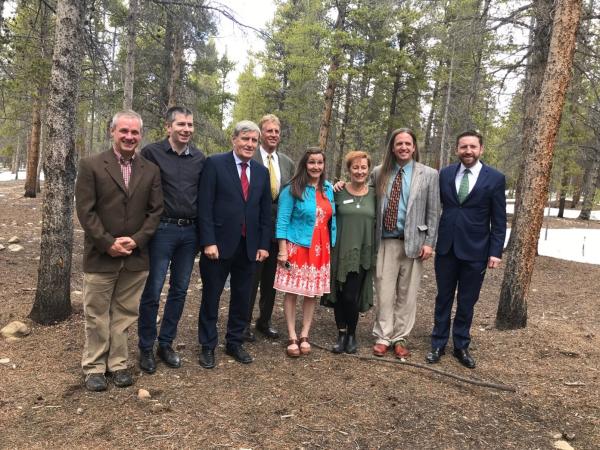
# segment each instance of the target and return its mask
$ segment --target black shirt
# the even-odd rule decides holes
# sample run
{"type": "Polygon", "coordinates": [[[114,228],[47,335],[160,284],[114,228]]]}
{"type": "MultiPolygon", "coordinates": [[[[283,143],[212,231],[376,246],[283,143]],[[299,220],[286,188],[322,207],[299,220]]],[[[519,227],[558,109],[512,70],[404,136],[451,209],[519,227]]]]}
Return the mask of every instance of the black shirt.
{"type": "Polygon", "coordinates": [[[186,151],[179,155],[172,149],[168,139],[147,145],[141,150],[141,154],[160,168],[162,187],[164,198],[164,209],[163,216],[175,219],[197,219],[197,200],[201,174],[205,160],[205,155],[190,143],[186,151]]]}

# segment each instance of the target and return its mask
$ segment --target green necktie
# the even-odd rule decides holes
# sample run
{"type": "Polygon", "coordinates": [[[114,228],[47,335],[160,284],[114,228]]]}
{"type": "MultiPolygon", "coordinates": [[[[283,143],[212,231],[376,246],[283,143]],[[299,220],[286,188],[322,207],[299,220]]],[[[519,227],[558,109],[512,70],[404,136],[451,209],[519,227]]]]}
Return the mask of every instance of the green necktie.
{"type": "Polygon", "coordinates": [[[462,204],[465,200],[467,197],[469,193],[469,179],[468,175],[471,173],[469,169],[466,169],[463,174],[459,187],[458,194],[459,203],[462,204]]]}

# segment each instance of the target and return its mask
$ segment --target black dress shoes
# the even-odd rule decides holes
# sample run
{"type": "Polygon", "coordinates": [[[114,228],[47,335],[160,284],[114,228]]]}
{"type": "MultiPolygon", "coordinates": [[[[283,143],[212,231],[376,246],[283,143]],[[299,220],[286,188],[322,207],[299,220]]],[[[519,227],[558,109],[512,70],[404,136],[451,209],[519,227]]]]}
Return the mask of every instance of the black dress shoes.
{"type": "Polygon", "coordinates": [[[264,325],[257,321],[256,326],[256,330],[258,331],[266,337],[270,339],[278,339],[280,336],[279,332],[270,325],[271,324],[264,325]]]}
{"type": "Polygon", "coordinates": [[[181,368],[181,360],[180,356],[176,353],[170,345],[160,345],[157,352],[158,357],[168,366],[172,368],[181,368]]]}
{"type": "Polygon", "coordinates": [[[242,337],[245,342],[254,342],[256,341],[256,337],[254,333],[252,331],[250,325],[248,325],[244,330],[243,335],[242,337]]]}
{"type": "Polygon", "coordinates": [[[144,372],[149,374],[153,374],[156,370],[156,363],[154,355],[152,350],[143,350],[139,349],[139,361],[140,369],[144,372]]]}
{"type": "Polygon", "coordinates": [[[432,349],[426,356],[426,362],[431,364],[438,363],[443,355],[445,354],[445,352],[444,348],[432,348],[432,349]]]}
{"type": "Polygon", "coordinates": [[[470,369],[475,369],[476,365],[474,358],[470,355],[468,349],[458,349],[454,348],[453,354],[458,360],[462,365],[470,369]]]}
{"type": "Polygon", "coordinates": [[[345,330],[343,331],[338,331],[338,338],[336,344],[333,346],[331,351],[336,354],[340,354],[344,352],[346,347],[347,338],[348,336],[345,330]]]}
{"type": "Polygon", "coordinates": [[[86,376],[85,385],[86,389],[90,391],[95,392],[105,391],[107,388],[107,383],[104,374],[100,373],[91,373],[86,376]]]}
{"type": "Polygon", "coordinates": [[[356,339],[355,334],[349,334],[348,333],[344,351],[349,354],[353,354],[357,352],[357,343],[356,339]]]}
{"type": "Polygon", "coordinates": [[[214,349],[211,349],[207,347],[202,347],[201,352],[199,356],[199,362],[200,366],[206,369],[211,369],[215,367],[215,353],[214,349]]]}
{"type": "Polygon", "coordinates": [[[112,377],[113,383],[116,387],[122,388],[130,386],[133,384],[133,377],[127,369],[121,369],[123,370],[118,370],[112,373],[112,377]]]}
{"type": "Polygon", "coordinates": [[[231,345],[227,344],[226,347],[226,354],[234,358],[238,362],[243,364],[247,364],[252,363],[253,360],[249,353],[240,345],[231,345]]]}

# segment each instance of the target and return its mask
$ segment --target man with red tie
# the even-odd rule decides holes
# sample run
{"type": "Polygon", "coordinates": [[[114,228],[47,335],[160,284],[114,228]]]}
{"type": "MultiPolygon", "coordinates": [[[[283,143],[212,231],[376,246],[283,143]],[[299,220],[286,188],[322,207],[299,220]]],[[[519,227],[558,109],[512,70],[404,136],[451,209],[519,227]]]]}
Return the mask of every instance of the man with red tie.
{"type": "Polygon", "coordinates": [[[199,231],[199,245],[203,247],[200,265],[200,271],[203,284],[202,300],[199,314],[198,327],[199,342],[201,347],[199,362],[202,367],[209,369],[215,367],[215,350],[218,340],[217,324],[220,298],[228,276],[230,276],[230,302],[226,338],[226,353],[239,362],[247,364],[252,362],[252,358],[243,347],[243,334],[246,327],[253,276],[257,262],[262,262],[268,257],[271,235],[271,194],[269,174],[266,168],[252,160],[260,139],[260,128],[252,121],[242,121],[236,124],[232,138],[233,150],[208,158],[204,168],[200,187],[198,215],[199,231]]]}

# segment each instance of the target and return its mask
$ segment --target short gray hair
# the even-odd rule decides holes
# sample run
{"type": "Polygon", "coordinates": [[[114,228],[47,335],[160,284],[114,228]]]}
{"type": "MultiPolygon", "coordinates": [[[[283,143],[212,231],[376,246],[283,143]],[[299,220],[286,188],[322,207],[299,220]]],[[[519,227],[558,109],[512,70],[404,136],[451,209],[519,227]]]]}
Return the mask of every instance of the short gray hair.
{"type": "Polygon", "coordinates": [[[117,122],[120,118],[125,117],[135,118],[139,121],[140,125],[140,130],[143,129],[143,120],[140,114],[132,110],[123,110],[114,114],[111,121],[110,126],[110,131],[114,131],[117,122]]]}
{"type": "Polygon", "coordinates": [[[233,138],[237,137],[240,133],[249,132],[257,132],[259,138],[261,134],[260,129],[257,124],[249,120],[243,120],[235,124],[233,132],[233,138]]]}

